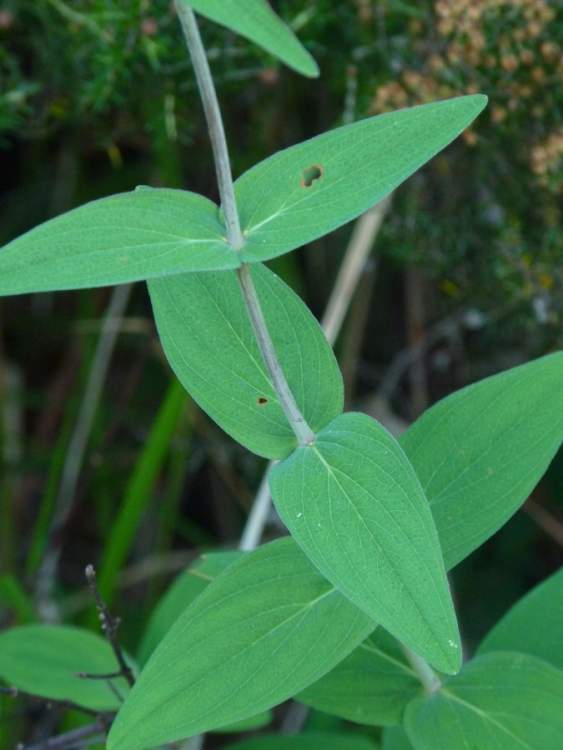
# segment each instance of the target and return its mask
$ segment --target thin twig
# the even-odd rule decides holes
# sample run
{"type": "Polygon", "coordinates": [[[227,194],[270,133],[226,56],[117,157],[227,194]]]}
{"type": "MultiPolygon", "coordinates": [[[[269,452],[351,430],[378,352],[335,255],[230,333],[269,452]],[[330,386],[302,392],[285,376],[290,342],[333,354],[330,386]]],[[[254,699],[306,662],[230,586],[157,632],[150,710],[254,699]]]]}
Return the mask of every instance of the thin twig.
{"type": "Polygon", "coordinates": [[[530,498],[523,507],[523,511],[553,540],[561,547],[563,547],[563,523],[555,517],[547,510],[538,503],[530,498]]]}
{"type": "Polygon", "coordinates": [[[344,258],[322,320],[322,326],[329,343],[334,343],[341,329],[343,321],[366,264],[368,258],[383,221],[391,205],[391,197],[388,197],[361,216],[356,223],[344,258]]]}
{"type": "Polygon", "coordinates": [[[100,593],[97,585],[95,568],[91,565],[88,565],[85,570],[85,575],[96,604],[103,632],[111,646],[120,669],[120,673],[127,681],[131,688],[134,684],[134,677],[132,672],[126,661],[117,637],[117,632],[119,625],[119,619],[112,617],[100,593]]]}
{"type": "Polygon", "coordinates": [[[68,748],[75,750],[80,747],[84,747],[100,740],[105,737],[106,729],[103,720],[99,719],[95,722],[78,728],[57,736],[29,745],[19,745],[17,750],[62,750],[68,748]],[[83,743],[87,741],[86,745],[83,743]]]}
{"type": "Polygon", "coordinates": [[[49,536],[50,543],[37,576],[36,595],[39,613],[47,621],[58,620],[58,614],[51,601],[51,597],[61,552],[60,533],[71,515],[79,477],[82,467],[88,442],[115,346],[119,329],[116,325],[122,318],[130,296],[132,284],[115,287],[103,321],[102,328],[74,430],[69,444],[49,536]]]}
{"type": "Polygon", "coordinates": [[[122,676],[122,671],[115,671],[110,673],[98,673],[80,672],[76,673],[76,676],[82,679],[93,680],[109,680],[118,678],[122,676]]]}

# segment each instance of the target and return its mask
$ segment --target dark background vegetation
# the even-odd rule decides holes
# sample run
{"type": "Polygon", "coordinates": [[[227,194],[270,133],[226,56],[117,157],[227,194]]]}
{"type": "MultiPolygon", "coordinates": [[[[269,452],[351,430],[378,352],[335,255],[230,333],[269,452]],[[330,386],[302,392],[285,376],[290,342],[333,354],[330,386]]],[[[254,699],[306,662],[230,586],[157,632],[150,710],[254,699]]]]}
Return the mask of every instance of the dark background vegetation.
{"type": "MultiPolygon", "coordinates": [[[[354,119],[412,104],[480,90],[491,98],[488,110],[465,135],[397,191],[335,349],[345,373],[349,407],[371,409],[376,398],[406,422],[438,399],[477,379],[562,347],[563,310],[563,13],[558,0],[348,0],[281,0],[274,4],[321,64],[321,79],[303,80],[240,38],[205,21],[202,26],[225,115],[235,175],[282,147],[354,119]],[[413,354],[405,368],[398,367],[406,350],[413,354]]],[[[87,562],[107,571],[105,593],[124,619],[120,635],[132,650],[144,621],[169,579],[201,550],[236,545],[265,463],[227,438],[175,385],[158,346],[144,284],[136,284],[127,307],[68,520],[54,535],[48,533],[57,505],[60,480],[111,289],[0,299],[0,626],[24,622],[47,613],[78,624],[95,624],[82,573],[87,562]],[[42,562],[53,549],[61,554],[56,573],[46,584],[41,579],[42,562]],[[47,585],[51,607],[46,609],[39,591],[47,585]]],[[[85,201],[144,184],[183,186],[217,199],[209,146],[191,69],[169,0],[0,0],[0,242],[7,241],[40,222],[85,201]]],[[[499,533],[453,572],[453,584],[468,650],[514,600],[560,565],[563,540],[563,459],[560,455],[526,506],[499,533]]],[[[272,264],[321,316],[351,230],[351,225],[272,264]]],[[[5,700],[0,749],[58,724],[39,707],[5,700]]]]}

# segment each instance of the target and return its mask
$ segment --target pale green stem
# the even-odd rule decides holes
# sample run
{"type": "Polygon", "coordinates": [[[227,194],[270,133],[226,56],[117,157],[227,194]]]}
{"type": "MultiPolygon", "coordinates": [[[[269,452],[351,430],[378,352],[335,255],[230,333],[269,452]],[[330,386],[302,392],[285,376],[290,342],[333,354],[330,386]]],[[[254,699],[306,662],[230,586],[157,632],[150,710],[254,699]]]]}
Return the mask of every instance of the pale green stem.
{"type": "Polygon", "coordinates": [[[308,445],[314,441],[315,436],[299,410],[277,357],[267,326],[260,303],[252,278],[249,265],[243,264],[237,273],[249,316],[251,320],[257,341],[285,415],[301,445],[308,445]]]}
{"type": "Polygon", "coordinates": [[[213,151],[219,190],[229,244],[238,252],[244,243],[235,199],[232,175],[226,137],[219,104],[207,58],[195,16],[192,10],[180,0],[176,0],[176,8],[190,54],[208,126],[213,151]]]}
{"type": "Polygon", "coordinates": [[[402,650],[410,665],[420,681],[426,693],[430,695],[440,690],[442,684],[437,674],[428,663],[424,659],[413,652],[403,644],[401,645],[402,650]]]}
{"type": "MultiPolygon", "coordinates": [[[[207,58],[193,11],[180,0],[176,0],[176,8],[191,56],[211,139],[220,194],[229,244],[238,252],[244,243],[236,203],[227,144],[220,108],[207,58]]],[[[249,268],[243,264],[237,271],[238,280],[258,346],[272,381],[281,406],[301,446],[309,444],[314,441],[314,433],[306,422],[297,405],[277,356],[264,316],[249,268]]]]}

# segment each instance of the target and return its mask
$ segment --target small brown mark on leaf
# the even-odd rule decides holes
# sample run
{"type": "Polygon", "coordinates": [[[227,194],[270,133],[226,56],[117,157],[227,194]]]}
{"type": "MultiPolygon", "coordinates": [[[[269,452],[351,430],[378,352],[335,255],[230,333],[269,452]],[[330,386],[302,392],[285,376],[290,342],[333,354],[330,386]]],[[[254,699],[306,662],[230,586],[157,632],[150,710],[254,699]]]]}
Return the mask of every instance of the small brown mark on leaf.
{"type": "Polygon", "coordinates": [[[303,176],[301,182],[301,187],[306,188],[310,188],[313,184],[315,182],[321,179],[324,175],[324,171],[321,165],[315,164],[308,167],[303,170],[303,176]]]}
{"type": "Polygon", "coordinates": [[[268,399],[264,397],[259,397],[257,400],[258,404],[262,406],[268,403],[268,399]]]}

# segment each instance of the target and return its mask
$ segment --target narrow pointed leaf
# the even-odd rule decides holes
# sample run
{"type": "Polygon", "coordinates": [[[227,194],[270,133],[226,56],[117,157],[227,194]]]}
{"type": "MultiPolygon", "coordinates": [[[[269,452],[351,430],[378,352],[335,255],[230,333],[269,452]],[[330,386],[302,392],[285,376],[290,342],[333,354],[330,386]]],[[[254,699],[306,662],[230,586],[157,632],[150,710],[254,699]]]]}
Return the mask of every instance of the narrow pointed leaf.
{"type": "Polygon", "coordinates": [[[282,61],[291,68],[308,77],[316,77],[319,73],[318,66],[310,54],[302,45],[292,31],[274,12],[266,0],[187,0],[181,1],[208,18],[228,28],[255,43],[282,61]]]}
{"type": "Polygon", "coordinates": [[[438,539],[428,504],[416,475],[396,440],[378,423],[366,415],[350,413],[338,417],[319,433],[312,445],[300,448],[270,471],[270,487],[278,512],[295,539],[318,569],[349,599],[395,636],[441,671],[454,672],[459,669],[461,658],[459,635],[438,539]]]}
{"type": "Polygon", "coordinates": [[[191,736],[242,720],[274,706],[292,696],[322,676],[359,644],[375,626],[372,620],[357,609],[318,573],[291,539],[287,538],[263,546],[227,568],[181,615],[153,654],[119,712],[111,730],[108,743],[109,750],[142,750],[191,736]]]}
{"type": "Polygon", "coordinates": [[[217,206],[202,196],[185,191],[165,189],[143,189],[93,201],[38,226],[0,249],[0,295],[106,286],[191,271],[235,269],[240,263],[238,255],[227,245],[217,206]]]}
{"type": "Polygon", "coordinates": [[[387,196],[399,185],[460,134],[485,107],[487,99],[481,94],[432,103],[381,115],[333,130],[280,152],[252,168],[237,180],[235,187],[246,243],[242,250],[243,261],[254,262],[276,257],[315,239],[350,221],[387,196]]]}
{"type": "MultiPolygon", "coordinates": [[[[101,674],[114,673],[118,668],[114,655],[107,641],[92,632],[69,626],[37,625],[27,625],[6,630],[0,634],[0,676],[8,685],[43,698],[62,701],[67,700],[90,709],[100,711],[116,710],[120,701],[105,681],[84,679],[77,676],[81,672],[101,674]]],[[[121,695],[127,694],[128,686],[123,678],[111,680],[121,695]]]]}
{"type": "Polygon", "coordinates": [[[488,634],[480,645],[478,653],[482,654],[494,651],[515,651],[538,657],[563,670],[563,567],[558,572],[536,587],[516,603],[488,634]]]}
{"type": "Polygon", "coordinates": [[[343,734],[323,732],[308,732],[303,734],[288,736],[273,735],[253,738],[228,746],[227,750],[376,750],[376,744],[366,737],[356,736],[352,734],[343,734]]]}
{"type": "Polygon", "coordinates": [[[486,379],[462,389],[435,405],[410,427],[400,441],[420,480],[429,500],[441,543],[446,567],[452,568],[498,530],[525,501],[548,467],[563,438],[563,352],[558,352],[486,379]]]}
{"type": "Polygon", "coordinates": [[[380,627],[362,644],[325,676],[298,695],[296,699],[321,711],[361,724],[385,726],[399,724],[406,705],[422,691],[421,683],[406,660],[398,642],[380,627]]]}
{"type": "MultiPolygon", "coordinates": [[[[216,274],[187,274],[150,281],[149,289],[160,339],[169,362],[180,381],[201,407],[229,434],[252,451],[268,458],[283,458],[296,447],[296,440],[278,400],[255,340],[235,272],[216,274]]],[[[320,429],[341,411],[343,399],[342,378],[332,351],[319,325],[306,306],[276,275],[261,265],[252,266],[252,274],[277,353],[292,391],[305,418],[314,431],[320,429]]]]}
{"type": "Polygon", "coordinates": [[[158,603],[150,617],[142,639],[138,654],[138,660],[141,665],[145,664],[156,647],[182,612],[186,609],[217,575],[238,559],[244,553],[237,551],[224,551],[215,553],[207,553],[189,568],[177,577],[158,603]]]}
{"type": "Polygon", "coordinates": [[[479,657],[467,664],[459,675],[446,681],[443,689],[428,698],[418,698],[410,704],[405,714],[405,726],[414,750],[453,750],[459,748],[473,748],[483,750],[560,750],[563,733],[563,672],[531,656],[511,653],[496,653],[479,657]]]}

